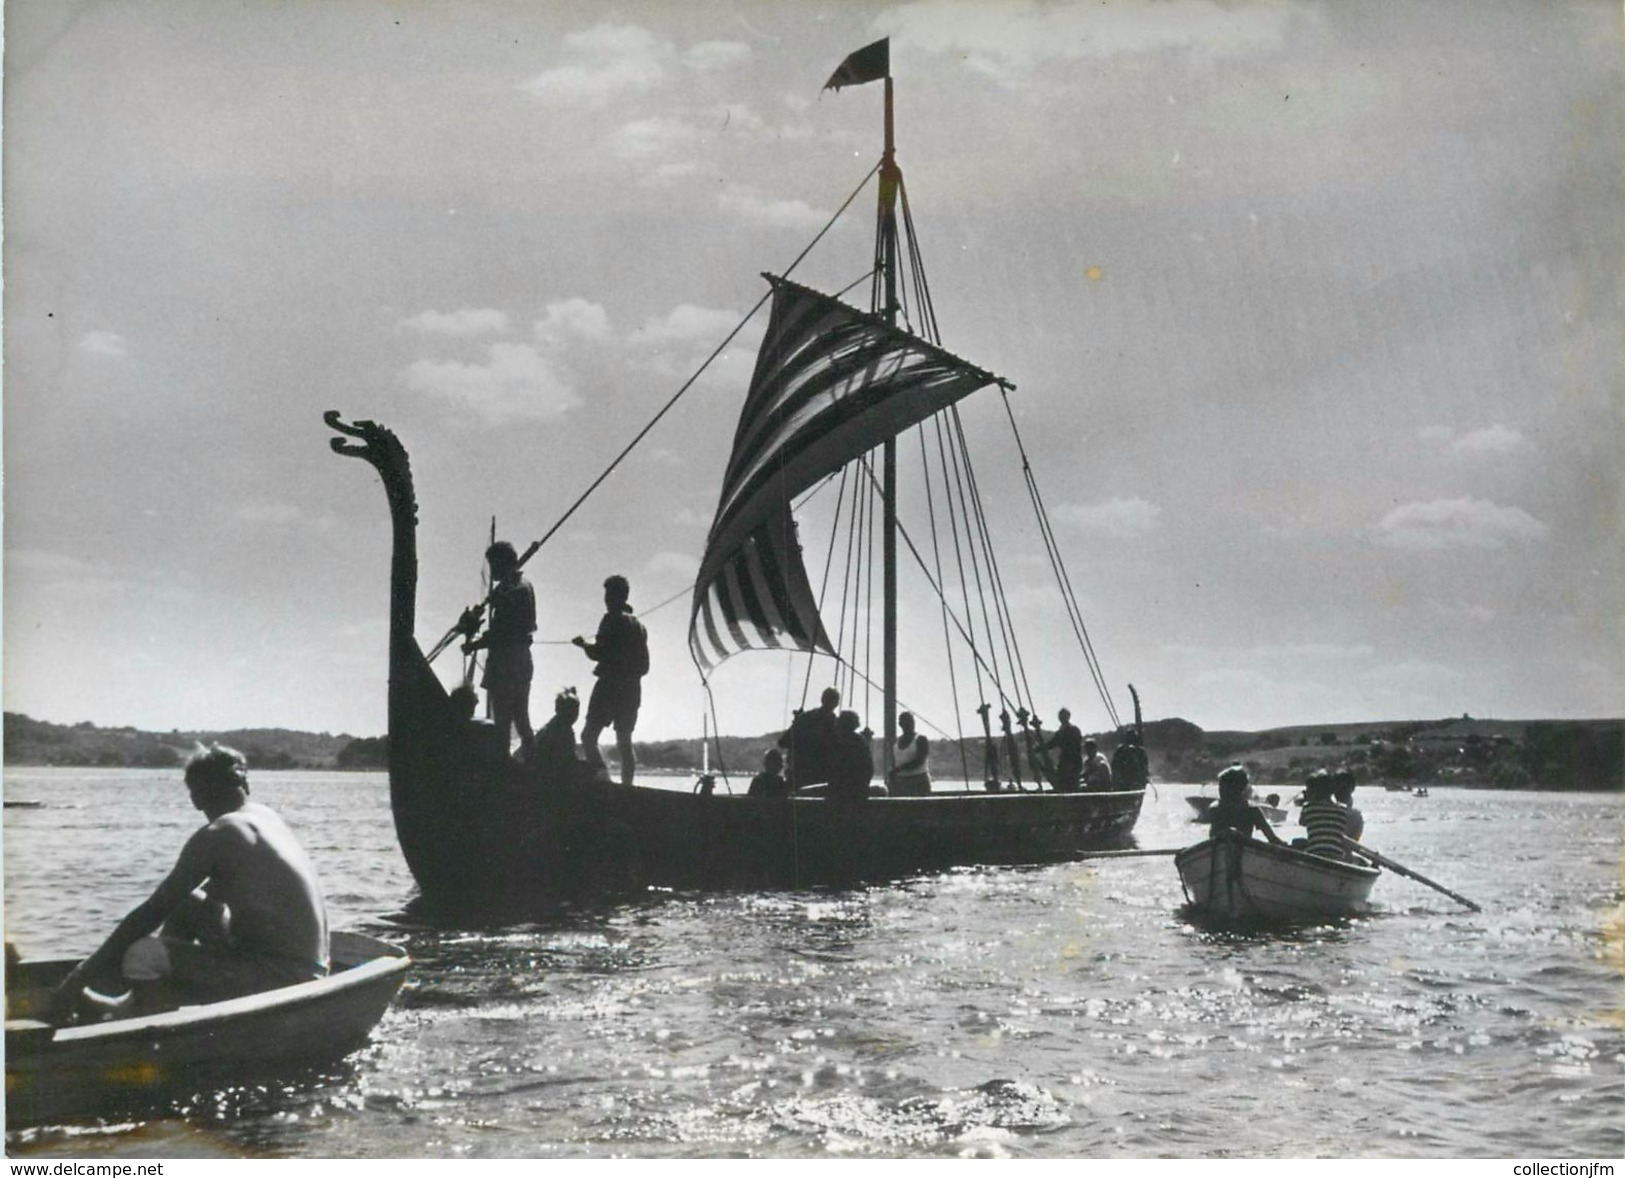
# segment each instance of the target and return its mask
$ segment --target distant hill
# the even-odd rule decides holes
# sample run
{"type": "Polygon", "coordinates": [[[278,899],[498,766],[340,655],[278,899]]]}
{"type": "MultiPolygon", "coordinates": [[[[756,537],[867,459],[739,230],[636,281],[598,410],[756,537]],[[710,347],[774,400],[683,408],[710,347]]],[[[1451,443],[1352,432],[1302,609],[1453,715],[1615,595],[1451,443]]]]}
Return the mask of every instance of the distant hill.
{"type": "Polygon", "coordinates": [[[240,729],[221,731],[195,731],[145,732],[131,727],[101,728],[87,722],[64,726],[34,719],[22,714],[8,712],[4,714],[4,759],[8,765],[44,765],[165,768],[181,766],[199,745],[216,741],[237,749],[248,757],[251,767],[271,769],[323,769],[353,767],[383,767],[382,738],[370,742],[378,749],[374,766],[357,763],[355,744],[365,750],[367,743],[348,735],[317,734],[283,729],[240,729]]]}
{"type": "MultiPolygon", "coordinates": [[[[1434,783],[1489,787],[1600,790],[1625,790],[1625,720],[1538,721],[1490,721],[1464,716],[1450,719],[1293,726],[1256,731],[1205,731],[1187,720],[1172,718],[1146,722],[1145,739],[1154,780],[1209,782],[1228,764],[1240,761],[1258,784],[1297,785],[1316,767],[1353,767],[1363,782],[1434,783]]],[[[199,744],[217,741],[244,751],[252,767],[266,769],[380,769],[386,765],[387,739],[272,729],[146,732],[127,727],[103,729],[88,723],[58,725],[10,712],[4,714],[4,759],[8,765],[179,767],[199,744]]],[[[735,780],[749,780],[779,736],[773,732],[751,737],[728,736],[712,739],[708,765],[735,780]]],[[[933,777],[979,780],[985,774],[985,752],[981,736],[958,741],[933,736],[930,761],[933,777]]],[[[639,770],[696,775],[704,762],[700,738],[638,742],[639,770]]],[[[1032,781],[1021,733],[1016,734],[1022,778],[1032,781]]],[[[1012,777],[1003,740],[997,747],[1002,779],[1012,777]]],[[[1107,753],[1119,742],[1113,732],[1093,734],[1107,753]]]]}

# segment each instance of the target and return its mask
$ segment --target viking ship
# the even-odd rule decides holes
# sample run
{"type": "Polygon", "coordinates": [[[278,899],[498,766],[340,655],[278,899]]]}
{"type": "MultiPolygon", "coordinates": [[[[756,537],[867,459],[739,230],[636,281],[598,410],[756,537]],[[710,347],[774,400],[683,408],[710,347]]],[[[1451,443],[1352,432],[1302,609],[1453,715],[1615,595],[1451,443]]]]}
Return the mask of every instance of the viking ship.
{"type": "MultiPolygon", "coordinates": [[[[902,540],[938,599],[940,629],[970,649],[961,667],[976,683],[981,732],[940,741],[961,751],[963,788],[848,802],[824,796],[751,797],[708,773],[694,790],[611,782],[588,771],[558,773],[522,763],[458,710],[430,663],[453,635],[468,632],[469,612],[427,656],[415,637],[416,505],[407,453],[390,429],[328,413],[336,453],[366,459],[382,475],[394,528],[391,582],[388,768],[396,834],[427,909],[450,912],[521,906],[547,897],[642,887],[790,887],[863,881],[963,865],[1044,863],[1127,840],[1145,798],[1144,761],[1112,788],[1080,790],[1049,762],[994,556],[995,531],[981,507],[958,401],[991,385],[1007,395],[1013,385],[945,350],[939,339],[894,146],[889,48],[883,40],[850,55],[827,88],[885,80],[884,152],[863,183],[878,175],[879,199],[867,311],[783,275],[767,274],[771,306],[692,597],[688,644],[703,684],[733,655],[784,651],[822,665],[847,689],[879,694],[881,779],[893,764],[898,716],[898,540],[902,540]],[[917,541],[897,515],[898,441],[910,434],[936,447],[938,482],[959,511],[917,541]],[[833,486],[836,518],[852,526],[843,550],[832,536],[818,592],[806,564],[798,519],[833,486]],[[846,553],[839,594],[829,590],[838,550],[846,553]],[[880,608],[859,610],[879,576],[880,608]],[[861,655],[879,645],[878,676],[861,655]],[[880,558],[858,568],[878,538],[880,558]],[[959,573],[956,600],[945,565],[959,573]]],[[[1136,745],[1140,699],[1134,695],[1134,725],[1119,723],[1023,452],[1023,472],[1073,633],[1112,728],[1136,745]]]]}

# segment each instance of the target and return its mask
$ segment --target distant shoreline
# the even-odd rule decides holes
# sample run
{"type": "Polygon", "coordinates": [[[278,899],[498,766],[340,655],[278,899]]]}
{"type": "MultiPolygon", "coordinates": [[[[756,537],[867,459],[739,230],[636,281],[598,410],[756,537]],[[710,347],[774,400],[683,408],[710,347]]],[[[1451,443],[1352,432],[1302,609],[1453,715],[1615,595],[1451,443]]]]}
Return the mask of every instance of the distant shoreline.
{"type": "MultiPolygon", "coordinates": [[[[1625,792],[1625,786],[1563,787],[1530,783],[1519,785],[1498,785],[1490,782],[1457,780],[1446,783],[1435,782],[1426,784],[1426,790],[1459,790],[1471,792],[1519,792],[1575,794],[1609,794],[1625,792]]],[[[171,770],[153,767],[46,764],[23,763],[7,760],[5,770],[43,770],[165,773],[171,770]]],[[[332,774],[355,775],[388,773],[385,767],[261,768],[254,770],[256,776],[268,774],[332,774]]],[[[637,778],[697,779],[702,771],[677,768],[647,769],[639,767],[637,778]]],[[[1198,789],[1213,783],[1193,780],[1166,780],[1154,778],[1150,785],[1167,789],[1198,789]]],[[[938,778],[938,793],[957,793],[962,782],[960,778],[938,778]]],[[[34,808],[49,804],[38,800],[12,799],[4,802],[5,808],[34,808]]],[[[751,775],[736,772],[728,775],[735,794],[742,793],[751,775]]],[[[1361,783],[1360,788],[1371,793],[1388,793],[1380,782],[1361,783]]],[[[719,786],[719,792],[731,792],[719,786]]]]}
{"type": "MultiPolygon", "coordinates": [[[[1353,768],[1363,788],[1459,785],[1466,788],[1613,791],[1625,790],[1625,719],[1489,721],[1464,715],[1447,719],[1292,726],[1254,731],[1206,731],[1184,719],[1146,721],[1143,732],[1154,781],[1164,783],[1212,782],[1227,764],[1243,763],[1255,784],[1294,790],[1315,768],[1353,768]]],[[[8,711],[4,716],[5,765],[17,768],[177,768],[199,745],[220,742],[242,750],[254,770],[381,770],[387,766],[387,739],[280,729],[148,732],[127,727],[103,728],[86,722],[62,726],[8,711]]],[[[779,736],[775,733],[712,738],[707,749],[699,737],[636,742],[639,773],[650,776],[697,776],[703,763],[734,780],[749,780],[779,736]]],[[[996,739],[991,760],[981,736],[958,740],[931,732],[931,774],[942,780],[978,779],[989,762],[999,765],[1001,779],[1034,777],[1027,765],[1027,735],[1019,732],[1011,739],[1018,755],[1012,771],[1009,742],[996,739]]],[[[1108,752],[1120,741],[1116,731],[1094,733],[1108,752]]]]}

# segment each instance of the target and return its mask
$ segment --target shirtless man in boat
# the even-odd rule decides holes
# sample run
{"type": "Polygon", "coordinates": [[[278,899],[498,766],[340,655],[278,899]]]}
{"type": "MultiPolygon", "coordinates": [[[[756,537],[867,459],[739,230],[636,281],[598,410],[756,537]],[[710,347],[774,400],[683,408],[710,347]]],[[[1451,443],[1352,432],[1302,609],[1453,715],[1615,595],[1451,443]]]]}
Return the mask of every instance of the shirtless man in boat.
{"type": "Polygon", "coordinates": [[[323,895],[313,865],[286,823],[268,806],[250,801],[245,757],[234,750],[217,745],[195,755],[186,765],[185,780],[193,804],[209,821],[187,840],[173,869],[148,899],[131,911],[100,947],[70,972],[53,993],[49,1015],[54,1023],[66,1022],[82,1004],[106,1013],[143,1014],[185,1002],[217,1001],[324,977],[329,969],[329,935],[323,895]],[[100,993],[131,992],[128,999],[107,1002],[85,992],[88,986],[100,993]]]}

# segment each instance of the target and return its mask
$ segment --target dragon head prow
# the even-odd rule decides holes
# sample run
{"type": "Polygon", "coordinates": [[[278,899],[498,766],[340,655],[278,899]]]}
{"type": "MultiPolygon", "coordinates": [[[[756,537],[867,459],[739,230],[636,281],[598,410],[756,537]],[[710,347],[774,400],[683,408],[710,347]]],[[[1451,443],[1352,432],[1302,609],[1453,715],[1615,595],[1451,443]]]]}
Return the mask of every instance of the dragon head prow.
{"type": "Polygon", "coordinates": [[[370,420],[359,421],[352,424],[344,422],[338,410],[327,410],[322,417],[329,427],[359,441],[359,445],[337,437],[330,439],[330,445],[334,452],[342,455],[363,458],[382,469],[385,464],[395,465],[403,462],[407,454],[393,431],[370,420]]]}
{"type": "Polygon", "coordinates": [[[329,427],[359,441],[352,442],[340,437],[330,438],[331,449],[340,455],[364,459],[376,469],[382,478],[393,505],[408,512],[408,518],[415,520],[416,509],[409,458],[403,445],[391,430],[370,420],[346,423],[335,409],[324,412],[324,420],[329,427]]]}

